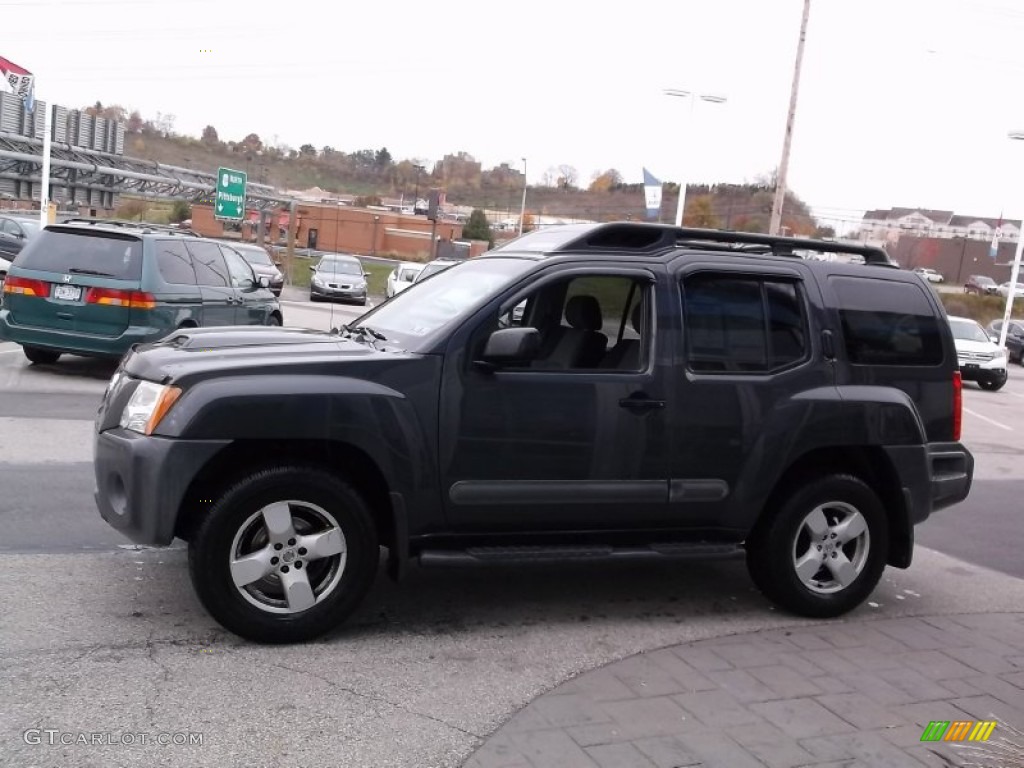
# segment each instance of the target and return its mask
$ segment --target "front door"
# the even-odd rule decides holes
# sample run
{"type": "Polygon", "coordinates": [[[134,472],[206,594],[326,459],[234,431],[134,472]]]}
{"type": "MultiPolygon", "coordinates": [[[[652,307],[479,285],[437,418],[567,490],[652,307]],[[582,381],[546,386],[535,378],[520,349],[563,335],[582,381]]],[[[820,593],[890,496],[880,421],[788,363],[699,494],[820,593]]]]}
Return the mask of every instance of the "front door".
{"type": "Polygon", "coordinates": [[[663,336],[654,326],[656,295],[654,273],[647,270],[593,269],[540,277],[531,287],[521,288],[508,295],[454,337],[446,358],[441,407],[441,486],[449,520],[456,531],[517,529],[580,530],[628,526],[637,528],[663,523],[667,500],[668,443],[665,371],[655,363],[663,336]],[[543,340],[540,358],[519,367],[487,370],[474,363],[491,331],[509,325],[531,326],[540,330],[543,340]]]}
{"type": "Polygon", "coordinates": [[[257,277],[251,267],[240,254],[228,247],[221,246],[229,271],[235,294],[236,307],[235,322],[241,325],[266,325],[270,307],[273,302],[273,297],[269,289],[259,286],[257,277]]]}
{"type": "Polygon", "coordinates": [[[202,298],[202,325],[207,327],[232,325],[236,324],[236,290],[232,285],[229,271],[223,255],[218,245],[211,242],[186,242],[192,257],[197,281],[202,298]]]}

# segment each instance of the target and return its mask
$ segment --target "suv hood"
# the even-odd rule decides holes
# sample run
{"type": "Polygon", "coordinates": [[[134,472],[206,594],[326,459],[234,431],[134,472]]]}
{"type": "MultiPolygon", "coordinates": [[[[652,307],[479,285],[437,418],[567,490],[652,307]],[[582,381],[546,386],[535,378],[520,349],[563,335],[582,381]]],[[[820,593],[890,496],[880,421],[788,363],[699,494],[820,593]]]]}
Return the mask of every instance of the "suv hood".
{"type": "Polygon", "coordinates": [[[393,357],[394,353],[381,351],[370,346],[332,333],[292,328],[256,327],[241,327],[181,329],[156,342],[137,346],[126,355],[122,367],[131,376],[153,381],[177,380],[181,377],[211,373],[241,373],[256,369],[267,370],[294,370],[299,366],[346,359],[365,359],[375,357],[393,357]]]}
{"type": "Polygon", "coordinates": [[[986,353],[998,353],[1001,349],[997,344],[990,341],[986,342],[976,341],[961,339],[954,339],[955,345],[958,352],[986,353]]]}

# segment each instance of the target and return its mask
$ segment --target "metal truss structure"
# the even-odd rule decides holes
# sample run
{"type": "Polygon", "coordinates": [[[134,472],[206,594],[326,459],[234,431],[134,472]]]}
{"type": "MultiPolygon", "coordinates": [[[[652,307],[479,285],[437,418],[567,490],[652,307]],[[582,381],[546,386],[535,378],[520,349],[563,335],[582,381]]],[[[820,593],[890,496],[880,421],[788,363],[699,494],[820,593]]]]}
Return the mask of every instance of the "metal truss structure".
{"type": "MultiPolygon", "coordinates": [[[[51,148],[51,170],[50,181],[54,199],[76,200],[78,190],[112,194],[128,194],[153,198],[177,198],[199,203],[212,203],[216,182],[216,174],[131,157],[84,149],[53,141],[51,148]]],[[[6,180],[26,189],[38,191],[42,172],[42,140],[4,132],[0,132],[0,180],[6,180]]],[[[278,195],[273,187],[249,182],[246,188],[246,208],[252,210],[272,209],[291,203],[293,198],[278,195]]],[[[18,197],[33,197],[30,193],[18,197]]]]}

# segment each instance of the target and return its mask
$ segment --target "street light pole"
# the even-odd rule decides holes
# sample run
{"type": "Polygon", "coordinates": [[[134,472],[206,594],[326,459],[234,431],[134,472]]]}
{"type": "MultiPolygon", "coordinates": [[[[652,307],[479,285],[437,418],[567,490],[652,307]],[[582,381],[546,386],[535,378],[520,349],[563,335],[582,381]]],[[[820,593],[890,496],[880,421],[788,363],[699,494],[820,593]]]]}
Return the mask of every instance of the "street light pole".
{"type": "MultiPolygon", "coordinates": [[[[700,94],[690,91],[678,89],[664,89],[663,93],[668,96],[686,98],[690,101],[690,115],[689,124],[692,131],[696,101],[698,97],[704,102],[721,104],[727,101],[726,97],[709,94],[700,94]]],[[[683,169],[679,181],[679,194],[675,222],[675,226],[682,227],[687,185],[686,181],[688,153],[686,153],[686,142],[685,137],[678,152],[684,156],[683,169]]]]}
{"type": "MultiPolygon", "coordinates": [[[[1009,287],[1000,334],[999,346],[1004,349],[1014,301],[1016,297],[1016,289],[1024,248],[1024,232],[1019,232],[1017,245],[1014,260],[1011,270],[1009,287]]],[[[1024,140],[1024,131],[1013,131],[1008,134],[1010,139],[1017,140],[1024,140]]]]}
{"type": "Polygon", "coordinates": [[[796,59],[792,84],[790,101],[784,137],[782,156],[776,179],[776,188],[770,222],[769,234],[777,236],[781,224],[782,212],[786,191],[789,157],[796,110],[802,61],[811,0],[804,0],[804,6],[796,59]]]}
{"type": "Polygon", "coordinates": [[[524,169],[524,181],[521,208],[521,213],[519,223],[518,233],[520,236],[523,234],[527,188],[527,161],[525,157],[522,158],[524,169]]]}

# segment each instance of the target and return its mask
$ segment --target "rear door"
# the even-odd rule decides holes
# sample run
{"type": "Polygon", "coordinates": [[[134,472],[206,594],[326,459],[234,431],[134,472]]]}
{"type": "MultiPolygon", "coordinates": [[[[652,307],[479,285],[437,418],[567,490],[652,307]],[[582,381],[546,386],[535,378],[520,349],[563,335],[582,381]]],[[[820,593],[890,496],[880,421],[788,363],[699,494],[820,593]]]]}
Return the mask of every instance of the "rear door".
{"type": "Polygon", "coordinates": [[[236,321],[236,292],[232,285],[229,271],[220,247],[215,243],[203,241],[185,243],[191,255],[202,300],[202,326],[217,326],[234,325],[236,321]]]}
{"type": "Polygon", "coordinates": [[[12,273],[25,278],[39,280],[46,286],[42,296],[7,294],[4,307],[11,311],[14,322],[25,326],[116,337],[122,334],[130,324],[131,314],[128,298],[131,292],[139,290],[142,271],[142,241],[137,237],[126,233],[51,226],[40,232],[22,252],[12,273]]]}

